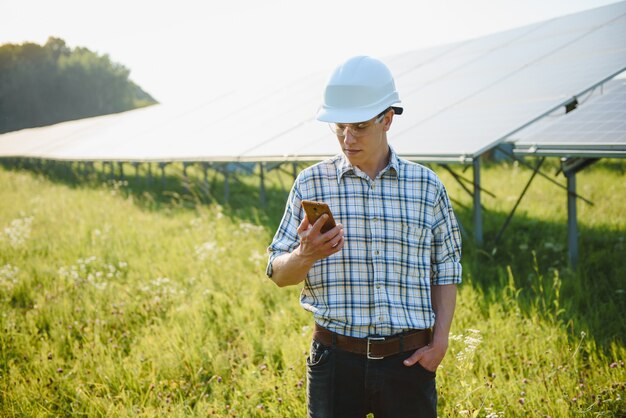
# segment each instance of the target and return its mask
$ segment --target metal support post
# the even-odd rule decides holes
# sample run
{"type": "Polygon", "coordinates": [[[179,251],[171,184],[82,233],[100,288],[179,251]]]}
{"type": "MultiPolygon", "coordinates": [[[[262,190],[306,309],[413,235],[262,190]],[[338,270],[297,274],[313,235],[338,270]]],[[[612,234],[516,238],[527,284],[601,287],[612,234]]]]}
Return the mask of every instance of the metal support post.
{"type": "Polygon", "coordinates": [[[480,161],[479,157],[473,158],[473,179],[474,191],[473,195],[474,217],[474,232],[475,242],[479,247],[483,245],[483,233],[482,214],[481,199],[480,176],[480,161]]]}
{"type": "Polygon", "coordinates": [[[265,163],[261,162],[259,164],[260,187],[260,202],[262,207],[265,208],[267,203],[266,201],[265,178],[265,163]]]}
{"type": "Polygon", "coordinates": [[[292,165],[293,174],[294,182],[297,177],[298,173],[298,164],[297,162],[293,162],[292,165]]]}
{"type": "Polygon", "coordinates": [[[87,163],[87,174],[90,178],[95,172],[95,165],[94,161],[90,161],[88,162],[87,163]]]}
{"type": "Polygon", "coordinates": [[[147,162],[147,170],[146,183],[149,188],[152,184],[152,164],[151,162],[147,162]]]}
{"type": "Polygon", "coordinates": [[[208,172],[209,164],[210,163],[204,162],[202,163],[203,175],[203,179],[207,192],[209,189],[208,172]]]}
{"type": "Polygon", "coordinates": [[[188,164],[189,163],[184,161],[182,164],[183,166],[183,185],[186,191],[190,193],[190,184],[187,171],[188,164]]]}
{"type": "Polygon", "coordinates": [[[226,205],[227,203],[228,205],[230,192],[229,187],[229,171],[227,166],[226,165],[223,167],[224,173],[224,179],[225,183],[224,188],[224,201],[226,205]]]}
{"type": "Polygon", "coordinates": [[[120,174],[120,178],[123,182],[125,179],[124,169],[123,166],[123,162],[118,162],[118,166],[120,174]]]}
{"type": "Polygon", "coordinates": [[[569,261],[570,266],[575,269],[578,263],[578,238],[577,217],[576,172],[574,171],[565,172],[567,180],[567,187],[568,191],[567,196],[568,218],[568,239],[569,261]]]}
{"type": "Polygon", "coordinates": [[[162,187],[164,191],[166,188],[166,183],[165,170],[167,163],[163,162],[162,161],[159,165],[161,172],[162,187]]]}

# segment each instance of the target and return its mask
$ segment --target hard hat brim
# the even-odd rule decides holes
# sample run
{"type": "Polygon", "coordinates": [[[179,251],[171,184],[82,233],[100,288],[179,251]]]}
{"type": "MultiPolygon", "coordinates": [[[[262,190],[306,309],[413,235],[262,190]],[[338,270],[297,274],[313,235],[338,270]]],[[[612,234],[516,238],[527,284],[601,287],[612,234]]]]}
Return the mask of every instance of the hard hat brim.
{"type": "Polygon", "coordinates": [[[394,113],[399,115],[403,113],[403,107],[384,105],[380,105],[368,108],[346,109],[328,108],[324,106],[320,106],[317,113],[316,118],[319,121],[333,123],[358,123],[367,121],[375,117],[385,110],[390,107],[394,110],[394,113]]]}

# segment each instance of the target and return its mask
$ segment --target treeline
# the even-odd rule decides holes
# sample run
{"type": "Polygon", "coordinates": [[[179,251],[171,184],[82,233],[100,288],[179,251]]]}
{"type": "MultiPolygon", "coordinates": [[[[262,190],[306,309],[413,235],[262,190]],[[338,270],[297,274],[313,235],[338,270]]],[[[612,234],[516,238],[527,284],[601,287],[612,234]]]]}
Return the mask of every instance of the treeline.
{"type": "Polygon", "coordinates": [[[34,43],[12,44],[0,45],[0,133],[31,127],[42,126],[64,121],[124,111],[157,103],[152,97],[129,79],[130,70],[120,64],[111,61],[108,55],[99,55],[83,47],[69,48],[62,39],[52,37],[42,46],[34,43]]]}

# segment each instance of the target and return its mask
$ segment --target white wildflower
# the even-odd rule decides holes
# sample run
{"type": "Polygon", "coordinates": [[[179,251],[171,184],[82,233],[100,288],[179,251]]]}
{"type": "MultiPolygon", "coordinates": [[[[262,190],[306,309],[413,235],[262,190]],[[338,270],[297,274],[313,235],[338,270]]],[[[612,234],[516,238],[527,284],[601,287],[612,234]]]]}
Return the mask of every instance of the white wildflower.
{"type": "Polygon", "coordinates": [[[110,187],[110,191],[111,195],[116,195],[123,188],[128,186],[128,182],[124,180],[111,180],[104,185],[110,187]]]}
{"type": "Polygon", "coordinates": [[[199,260],[203,261],[207,259],[217,251],[218,247],[216,242],[212,241],[207,241],[195,247],[195,253],[199,260]]]}
{"type": "Polygon", "coordinates": [[[163,285],[168,284],[172,281],[169,278],[165,277],[159,277],[151,281],[153,286],[158,287],[162,286],[163,285]]]}
{"type": "Polygon", "coordinates": [[[480,334],[480,330],[474,329],[467,329],[467,333],[463,336],[463,342],[465,346],[456,356],[459,361],[464,362],[470,362],[472,359],[477,347],[482,341],[482,337],[480,334]]]}
{"type": "Polygon", "coordinates": [[[256,232],[256,233],[261,232],[265,229],[261,226],[256,225],[249,223],[245,222],[240,224],[240,228],[245,234],[256,232]]]}
{"type": "Polygon", "coordinates": [[[0,235],[3,239],[7,240],[9,244],[12,248],[17,248],[23,245],[27,241],[30,236],[31,232],[31,226],[33,219],[32,215],[31,217],[24,217],[15,219],[11,222],[9,226],[4,228],[2,235],[0,235]]]}
{"type": "Polygon", "coordinates": [[[146,293],[153,293],[158,298],[168,295],[173,295],[178,293],[175,283],[170,279],[166,277],[157,277],[149,282],[148,284],[140,287],[141,290],[146,293]]]}
{"type": "Polygon", "coordinates": [[[18,283],[17,276],[20,271],[18,267],[13,266],[10,264],[6,264],[0,268],[0,288],[4,287],[10,290],[18,283]]]}
{"type": "Polygon", "coordinates": [[[200,218],[195,218],[190,221],[190,226],[194,228],[198,228],[202,226],[203,220],[200,218]]]}
{"type": "MultiPolygon", "coordinates": [[[[102,290],[106,289],[109,283],[106,279],[118,278],[122,276],[122,272],[113,264],[105,264],[99,263],[96,256],[89,256],[89,257],[77,259],[76,263],[68,267],[60,267],[57,272],[61,278],[73,280],[75,285],[79,285],[87,283],[93,286],[98,290],[102,290]]],[[[126,262],[119,262],[119,265],[126,265],[126,262]]]]}
{"type": "Polygon", "coordinates": [[[107,286],[107,282],[95,282],[91,284],[98,290],[105,290],[107,286]]]}
{"type": "Polygon", "coordinates": [[[109,234],[111,230],[111,226],[107,224],[106,223],[102,229],[97,228],[91,231],[91,238],[92,242],[102,241],[106,241],[108,238],[109,234]]]}
{"type": "Polygon", "coordinates": [[[249,258],[249,262],[257,264],[266,260],[266,255],[257,250],[256,250],[252,252],[249,258]]]}

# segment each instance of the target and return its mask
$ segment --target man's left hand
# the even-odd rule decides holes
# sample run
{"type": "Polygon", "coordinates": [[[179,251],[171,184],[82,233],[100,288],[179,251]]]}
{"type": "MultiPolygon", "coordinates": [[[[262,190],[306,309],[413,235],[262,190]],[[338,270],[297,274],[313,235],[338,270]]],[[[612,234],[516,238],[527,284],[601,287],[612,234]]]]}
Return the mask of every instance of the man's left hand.
{"type": "Polygon", "coordinates": [[[417,350],[408,358],[404,361],[404,365],[409,367],[419,362],[422,367],[431,372],[435,372],[446,354],[447,348],[447,343],[435,343],[434,341],[428,345],[417,350]]]}

